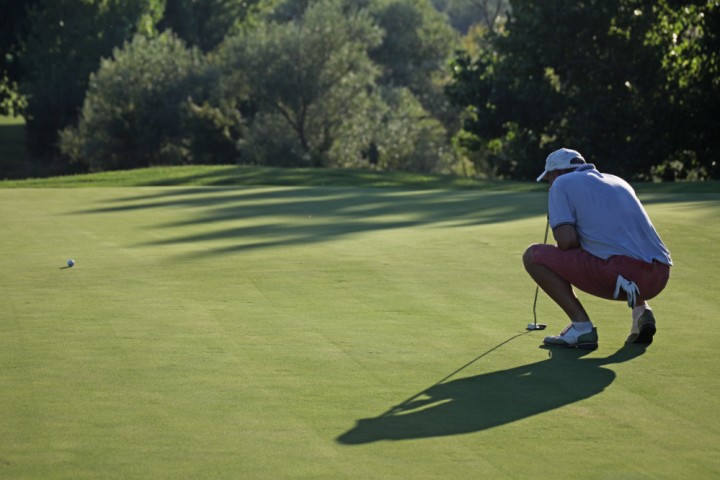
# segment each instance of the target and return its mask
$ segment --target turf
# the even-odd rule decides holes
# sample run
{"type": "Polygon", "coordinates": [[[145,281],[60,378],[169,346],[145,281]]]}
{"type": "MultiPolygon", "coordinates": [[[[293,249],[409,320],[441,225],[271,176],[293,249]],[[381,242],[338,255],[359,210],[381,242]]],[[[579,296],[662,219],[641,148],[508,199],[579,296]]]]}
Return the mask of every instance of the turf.
{"type": "MultiPolygon", "coordinates": [[[[208,186],[219,187],[242,186],[306,186],[420,189],[464,189],[511,192],[544,192],[548,186],[542,183],[510,181],[498,181],[446,175],[347,169],[289,168],[225,165],[208,166],[188,165],[184,166],[158,166],[138,169],[100,172],[60,176],[12,179],[0,180],[0,188],[59,188],[137,186],[208,186]]],[[[670,183],[657,183],[641,182],[633,185],[637,191],[644,193],[720,193],[720,181],[687,182],[679,181],[670,183]]]]}
{"type": "Polygon", "coordinates": [[[114,186],[250,186],[265,185],[288,186],[331,186],[390,187],[422,189],[453,188],[482,188],[488,190],[505,190],[512,189],[522,191],[540,190],[540,186],[525,182],[487,181],[458,176],[348,169],[288,168],[228,165],[208,166],[186,165],[188,166],[159,166],[140,169],[112,171],[41,178],[29,178],[0,181],[1,187],[91,187],[114,186]]]}
{"type": "MultiPolygon", "coordinates": [[[[719,332],[713,328],[718,305],[720,257],[716,248],[720,193],[645,193],[643,197],[653,221],[670,248],[676,263],[668,289],[653,303],[660,331],[649,349],[622,347],[630,325],[628,307],[581,296],[600,331],[600,349],[590,353],[538,349],[543,333],[523,331],[532,316],[533,285],[519,262],[526,245],[543,239],[545,194],[541,191],[305,185],[301,186],[33,188],[0,188],[0,251],[4,252],[0,289],[0,479],[182,478],[368,478],[716,478],[720,475],[719,332]],[[78,262],[74,268],[63,268],[68,257],[78,262]]],[[[559,310],[541,294],[537,314],[553,334],[565,325],[559,310]]]]}

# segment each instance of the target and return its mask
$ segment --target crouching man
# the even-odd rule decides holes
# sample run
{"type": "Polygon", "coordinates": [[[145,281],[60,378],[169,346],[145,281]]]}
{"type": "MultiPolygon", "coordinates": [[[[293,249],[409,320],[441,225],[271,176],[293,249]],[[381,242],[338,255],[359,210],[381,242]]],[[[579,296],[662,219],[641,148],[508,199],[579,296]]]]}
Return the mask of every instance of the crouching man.
{"type": "Polygon", "coordinates": [[[549,182],[548,219],[557,245],[536,244],[529,247],[523,255],[524,266],[532,278],[566,313],[571,322],[561,333],[544,339],[544,345],[555,347],[598,348],[598,334],[587,313],[575,294],[573,287],[601,298],[627,301],[632,311],[632,325],[626,343],[651,343],[656,332],[655,318],[647,300],[654,298],[664,289],[669,279],[672,262],[669,252],[659,236],[631,186],[619,177],[599,172],[593,164],[587,164],[579,152],[564,148],[551,153],[547,158],[544,171],[536,180],[549,182]]]}

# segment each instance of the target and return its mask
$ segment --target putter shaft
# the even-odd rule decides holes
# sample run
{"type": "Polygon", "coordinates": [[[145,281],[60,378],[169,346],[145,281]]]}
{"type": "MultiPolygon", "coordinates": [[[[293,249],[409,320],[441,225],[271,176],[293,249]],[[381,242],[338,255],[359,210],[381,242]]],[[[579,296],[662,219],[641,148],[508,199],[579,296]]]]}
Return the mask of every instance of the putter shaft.
{"type": "MultiPolygon", "coordinates": [[[[527,330],[542,330],[546,328],[546,324],[538,324],[537,321],[536,309],[539,291],[539,285],[536,285],[536,288],[533,305],[533,310],[534,324],[528,324],[527,330]]],[[[543,244],[546,244],[549,231],[549,215],[547,216],[546,227],[544,237],[543,244]]]]}

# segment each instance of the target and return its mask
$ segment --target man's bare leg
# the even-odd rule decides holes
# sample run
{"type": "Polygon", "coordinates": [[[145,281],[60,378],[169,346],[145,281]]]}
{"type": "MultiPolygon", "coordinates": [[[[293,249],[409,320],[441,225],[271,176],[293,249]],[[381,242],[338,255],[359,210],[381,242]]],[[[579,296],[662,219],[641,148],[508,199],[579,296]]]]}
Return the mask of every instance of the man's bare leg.
{"type": "Polygon", "coordinates": [[[561,277],[545,266],[534,263],[531,250],[529,247],[523,256],[523,262],[527,271],[537,284],[557,303],[573,322],[589,322],[590,318],[574,292],[571,285],[561,277]]]}

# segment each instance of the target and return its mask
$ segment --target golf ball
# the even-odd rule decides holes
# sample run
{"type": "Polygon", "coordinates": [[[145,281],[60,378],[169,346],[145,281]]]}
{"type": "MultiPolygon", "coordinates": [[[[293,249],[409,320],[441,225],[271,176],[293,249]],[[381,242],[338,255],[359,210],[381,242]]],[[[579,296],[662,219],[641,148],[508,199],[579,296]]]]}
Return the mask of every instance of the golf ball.
{"type": "Polygon", "coordinates": [[[73,259],[69,259],[68,261],[67,259],[67,266],[69,267],[73,267],[75,263],[73,259]]]}

